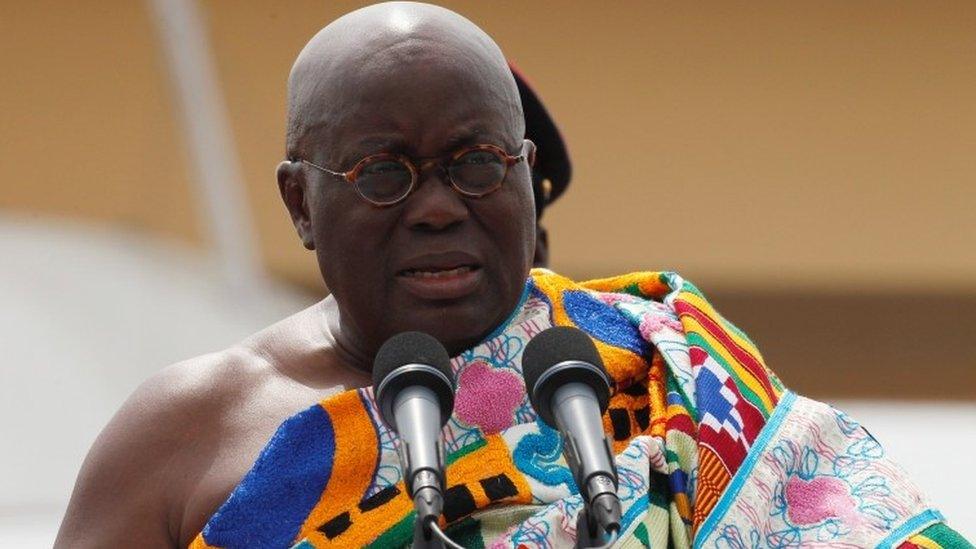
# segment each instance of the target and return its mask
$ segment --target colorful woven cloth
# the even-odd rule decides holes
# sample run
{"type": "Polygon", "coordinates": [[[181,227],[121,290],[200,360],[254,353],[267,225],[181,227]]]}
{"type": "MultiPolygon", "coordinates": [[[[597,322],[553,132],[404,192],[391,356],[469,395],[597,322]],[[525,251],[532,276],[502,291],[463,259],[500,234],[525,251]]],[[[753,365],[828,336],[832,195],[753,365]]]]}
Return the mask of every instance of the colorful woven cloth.
{"type": "MultiPolygon", "coordinates": [[[[521,374],[521,352],[532,337],[552,325],[576,326],[592,337],[615,384],[603,425],[614,441],[623,510],[623,531],[617,547],[708,547],[741,548],[817,546],[844,547],[972,547],[948,527],[867,431],[841,412],[785,390],[747,337],[718,314],[695,287],[673,273],[638,273],[579,284],[546,270],[534,270],[515,314],[482,343],[452,360],[458,382],[454,414],[444,430],[448,481],[443,522],[449,535],[465,547],[524,548],[572,547],[576,536],[574,519],[583,504],[563,456],[560,435],[540,421],[529,404],[521,374]]],[[[403,547],[412,542],[414,514],[402,482],[394,435],[380,421],[370,388],[349,391],[315,405],[284,422],[247,475],[190,546],[196,548],[403,547]]]]}

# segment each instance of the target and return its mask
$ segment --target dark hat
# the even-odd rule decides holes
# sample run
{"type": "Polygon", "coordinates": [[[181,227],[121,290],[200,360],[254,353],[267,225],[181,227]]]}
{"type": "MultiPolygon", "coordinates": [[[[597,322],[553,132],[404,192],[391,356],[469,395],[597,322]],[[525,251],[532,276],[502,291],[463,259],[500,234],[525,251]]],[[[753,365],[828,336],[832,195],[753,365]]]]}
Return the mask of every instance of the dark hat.
{"type": "Polygon", "coordinates": [[[570,158],[564,141],[555,123],[538,96],[528,83],[525,77],[513,63],[509,61],[510,68],[514,76],[521,98],[526,125],[526,137],[534,142],[538,148],[533,169],[533,189],[535,194],[537,215],[541,215],[543,208],[557,199],[567,188],[571,179],[572,169],[570,158]]]}

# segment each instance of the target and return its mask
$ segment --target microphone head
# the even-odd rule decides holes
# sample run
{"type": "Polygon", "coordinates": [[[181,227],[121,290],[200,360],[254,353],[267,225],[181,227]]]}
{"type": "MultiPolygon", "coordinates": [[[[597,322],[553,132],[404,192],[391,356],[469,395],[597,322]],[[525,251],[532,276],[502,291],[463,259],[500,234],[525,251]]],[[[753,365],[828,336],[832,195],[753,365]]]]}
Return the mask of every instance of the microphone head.
{"type": "Polygon", "coordinates": [[[601,415],[608,407],[610,381],[600,356],[592,340],[581,330],[570,327],[552,327],[541,332],[528,343],[522,355],[523,376],[532,406],[546,423],[555,428],[556,424],[551,404],[554,391],[567,383],[576,382],[584,383],[593,389],[599,402],[601,415]]]}
{"type": "Polygon", "coordinates": [[[440,421],[442,426],[446,423],[453,411],[455,384],[449,356],[442,344],[430,335],[420,332],[403,332],[388,339],[380,348],[375,357],[372,374],[375,396],[383,419],[393,430],[397,429],[393,412],[393,405],[399,392],[404,388],[410,386],[421,386],[431,389],[437,396],[441,413],[440,421]]]}

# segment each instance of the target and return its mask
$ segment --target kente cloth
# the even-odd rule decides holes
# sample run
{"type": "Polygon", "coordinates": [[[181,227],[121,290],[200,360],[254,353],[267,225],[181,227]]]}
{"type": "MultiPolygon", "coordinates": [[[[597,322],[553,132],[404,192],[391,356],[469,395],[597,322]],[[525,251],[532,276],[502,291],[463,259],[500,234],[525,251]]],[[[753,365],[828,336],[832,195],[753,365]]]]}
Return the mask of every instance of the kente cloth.
{"type": "MultiPolygon", "coordinates": [[[[846,414],[787,390],[768,368],[750,338],[718,314],[697,288],[673,272],[642,272],[579,284],[547,270],[533,269],[519,304],[508,320],[478,345],[451,360],[458,384],[453,414],[443,430],[447,485],[442,523],[448,535],[464,547],[525,548],[573,547],[577,514],[584,505],[563,454],[560,434],[539,420],[528,399],[521,373],[521,354],[530,338],[553,325],[578,327],[592,338],[614,383],[603,426],[613,441],[622,509],[622,531],[615,547],[710,547],[733,548],[786,547],[973,547],[951,529],[870,434],[846,414]]],[[[228,548],[405,547],[412,543],[415,517],[397,456],[398,438],[381,422],[371,387],[337,394],[291,417],[280,426],[249,472],[190,545],[191,549],[228,548]]]]}

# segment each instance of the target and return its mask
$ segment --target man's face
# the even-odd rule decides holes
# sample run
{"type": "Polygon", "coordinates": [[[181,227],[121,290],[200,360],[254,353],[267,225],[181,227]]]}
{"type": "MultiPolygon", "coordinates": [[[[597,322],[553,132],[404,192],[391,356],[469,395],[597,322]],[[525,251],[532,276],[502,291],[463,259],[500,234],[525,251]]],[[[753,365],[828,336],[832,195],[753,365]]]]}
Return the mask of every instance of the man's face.
{"type": "MultiPolygon", "coordinates": [[[[342,179],[304,167],[311,231],[321,272],[339,304],[343,327],[352,327],[361,344],[372,350],[387,338],[404,330],[422,330],[440,339],[453,354],[476,343],[506,318],[517,304],[533,257],[535,219],[528,161],[512,165],[500,189],[482,198],[467,198],[454,191],[441,170],[431,167],[422,173],[412,193],[403,201],[390,207],[377,207],[363,200],[352,185],[342,179]]],[[[365,68],[344,82],[334,101],[330,101],[320,127],[311,131],[304,149],[306,159],[338,171],[348,171],[366,155],[384,152],[403,154],[413,159],[443,157],[467,145],[493,144],[513,155],[533,154],[533,144],[523,141],[519,125],[490,74],[464,69],[451,59],[433,58],[411,63],[411,69],[381,65],[365,68]]]]}

